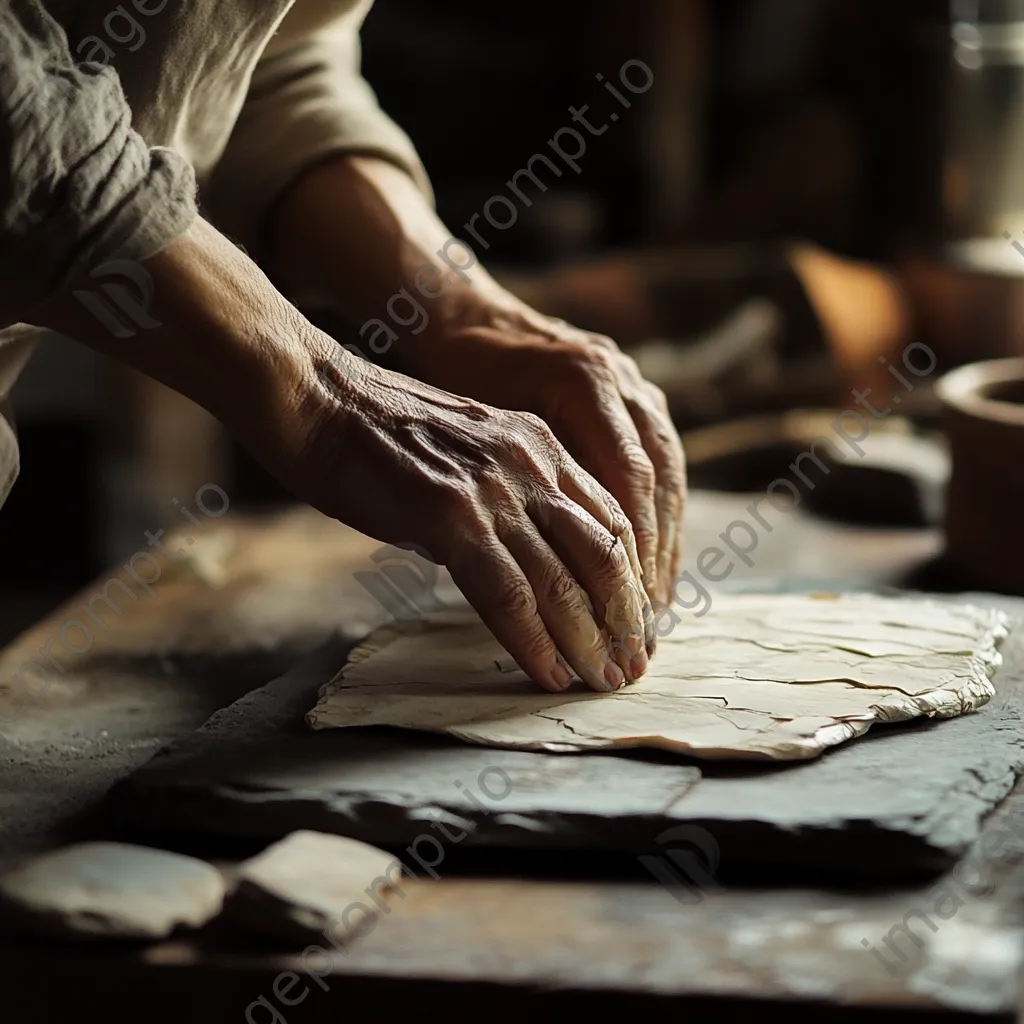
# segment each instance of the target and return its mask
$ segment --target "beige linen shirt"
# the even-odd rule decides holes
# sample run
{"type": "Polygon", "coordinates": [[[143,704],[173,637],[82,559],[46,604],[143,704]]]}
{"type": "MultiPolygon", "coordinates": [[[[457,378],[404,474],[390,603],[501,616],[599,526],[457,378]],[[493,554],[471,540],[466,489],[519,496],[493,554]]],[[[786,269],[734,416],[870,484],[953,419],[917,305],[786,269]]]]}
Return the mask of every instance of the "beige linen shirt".
{"type": "Polygon", "coordinates": [[[17,444],[6,413],[6,396],[31,350],[36,331],[18,322],[28,309],[77,278],[113,259],[144,260],[186,230],[197,214],[197,194],[205,215],[259,259],[263,250],[261,232],[269,205],[298,172],[330,154],[350,152],[379,155],[406,169],[429,194],[429,184],[410,140],[382,111],[360,73],[359,30],[373,0],[83,0],[0,0],[0,329],[0,502],[6,499],[18,471],[17,444]]]}

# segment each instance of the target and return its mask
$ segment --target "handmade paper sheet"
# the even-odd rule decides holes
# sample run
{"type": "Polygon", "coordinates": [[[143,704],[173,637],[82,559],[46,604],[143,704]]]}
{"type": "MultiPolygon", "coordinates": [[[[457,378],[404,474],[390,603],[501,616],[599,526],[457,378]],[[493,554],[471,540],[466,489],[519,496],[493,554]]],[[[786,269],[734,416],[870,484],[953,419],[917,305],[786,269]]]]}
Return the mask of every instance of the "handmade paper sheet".
{"type": "Polygon", "coordinates": [[[471,743],[521,749],[565,752],[650,746],[700,758],[796,760],[814,758],[830,747],[863,734],[875,723],[901,722],[918,717],[947,718],[971,712],[985,704],[994,692],[991,678],[1001,661],[997,646],[1008,630],[1004,613],[970,606],[868,595],[721,595],[711,614],[683,619],[669,635],[661,637],[646,676],[610,695],[589,691],[579,682],[561,695],[542,692],[515,664],[468,606],[432,614],[419,621],[381,628],[356,650],[343,670],[321,690],[320,699],[306,720],[313,729],[384,725],[449,734],[471,743]]]}

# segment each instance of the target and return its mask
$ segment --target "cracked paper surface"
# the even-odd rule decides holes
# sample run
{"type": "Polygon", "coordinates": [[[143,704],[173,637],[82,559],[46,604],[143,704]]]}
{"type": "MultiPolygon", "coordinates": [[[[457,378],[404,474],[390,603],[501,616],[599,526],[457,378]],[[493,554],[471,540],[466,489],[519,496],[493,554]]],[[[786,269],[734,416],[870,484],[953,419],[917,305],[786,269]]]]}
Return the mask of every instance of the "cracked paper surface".
{"type": "Polygon", "coordinates": [[[975,711],[994,693],[991,678],[1001,660],[996,646],[1007,633],[1007,619],[1000,611],[926,601],[858,595],[840,597],[759,595],[718,596],[712,615],[683,620],[670,635],[661,638],[647,674],[640,681],[609,695],[591,692],[579,681],[561,695],[541,692],[517,666],[471,610],[464,608],[433,614],[419,621],[381,628],[354,650],[346,667],[324,687],[306,722],[314,729],[383,725],[446,733],[472,743],[520,749],[566,752],[614,747],[654,747],[702,758],[801,760],[818,756],[824,749],[863,734],[873,723],[902,721],[921,716],[945,718],[975,711]]]}

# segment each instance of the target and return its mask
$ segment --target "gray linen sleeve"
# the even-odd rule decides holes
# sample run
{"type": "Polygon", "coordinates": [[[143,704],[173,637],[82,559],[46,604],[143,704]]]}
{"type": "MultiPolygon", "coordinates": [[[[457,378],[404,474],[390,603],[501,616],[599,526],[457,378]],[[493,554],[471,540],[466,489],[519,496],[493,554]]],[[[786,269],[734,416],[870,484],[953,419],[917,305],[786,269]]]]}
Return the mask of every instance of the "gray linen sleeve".
{"type": "Polygon", "coordinates": [[[0,0],[0,325],[18,322],[28,309],[111,258],[146,259],[186,230],[196,216],[194,173],[186,160],[169,149],[149,147],[131,127],[131,114],[115,70],[95,64],[74,65],[63,30],[36,0],[0,0]]]}
{"type": "Polygon", "coordinates": [[[257,260],[267,260],[264,232],[267,214],[280,194],[302,171],[331,156],[342,154],[375,155],[405,169],[432,203],[433,195],[428,176],[409,137],[380,107],[374,93],[362,75],[359,30],[370,4],[364,1],[327,26],[307,32],[301,24],[301,3],[288,13],[281,31],[267,48],[255,70],[245,102],[228,145],[214,173],[208,192],[204,188],[204,198],[216,225],[241,242],[257,260]]]}

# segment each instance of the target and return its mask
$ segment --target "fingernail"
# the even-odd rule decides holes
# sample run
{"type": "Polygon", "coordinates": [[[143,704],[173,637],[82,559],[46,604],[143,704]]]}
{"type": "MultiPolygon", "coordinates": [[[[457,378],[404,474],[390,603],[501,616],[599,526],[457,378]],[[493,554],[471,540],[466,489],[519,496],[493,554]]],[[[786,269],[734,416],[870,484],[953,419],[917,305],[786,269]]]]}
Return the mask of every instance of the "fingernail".
{"type": "Polygon", "coordinates": [[[656,627],[656,622],[657,616],[660,610],[666,607],[664,603],[657,601],[653,601],[649,607],[648,612],[650,619],[650,627],[646,632],[646,651],[649,658],[653,658],[657,648],[657,643],[658,635],[656,627]]]}
{"type": "Polygon", "coordinates": [[[573,678],[571,674],[565,666],[558,662],[552,672],[552,679],[560,691],[566,689],[572,684],[573,678]]]}
{"type": "Polygon", "coordinates": [[[624,685],[626,680],[625,675],[622,670],[616,663],[609,661],[605,667],[604,674],[605,678],[612,690],[617,690],[624,685]]]}
{"type": "Polygon", "coordinates": [[[627,683],[633,683],[646,670],[647,658],[644,639],[634,632],[625,637],[625,644],[622,650],[622,657],[618,659],[618,663],[625,673],[627,683]]]}
{"type": "Polygon", "coordinates": [[[645,649],[643,647],[631,657],[631,666],[634,678],[634,680],[644,675],[648,668],[649,662],[648,655],[645,649]]]}

